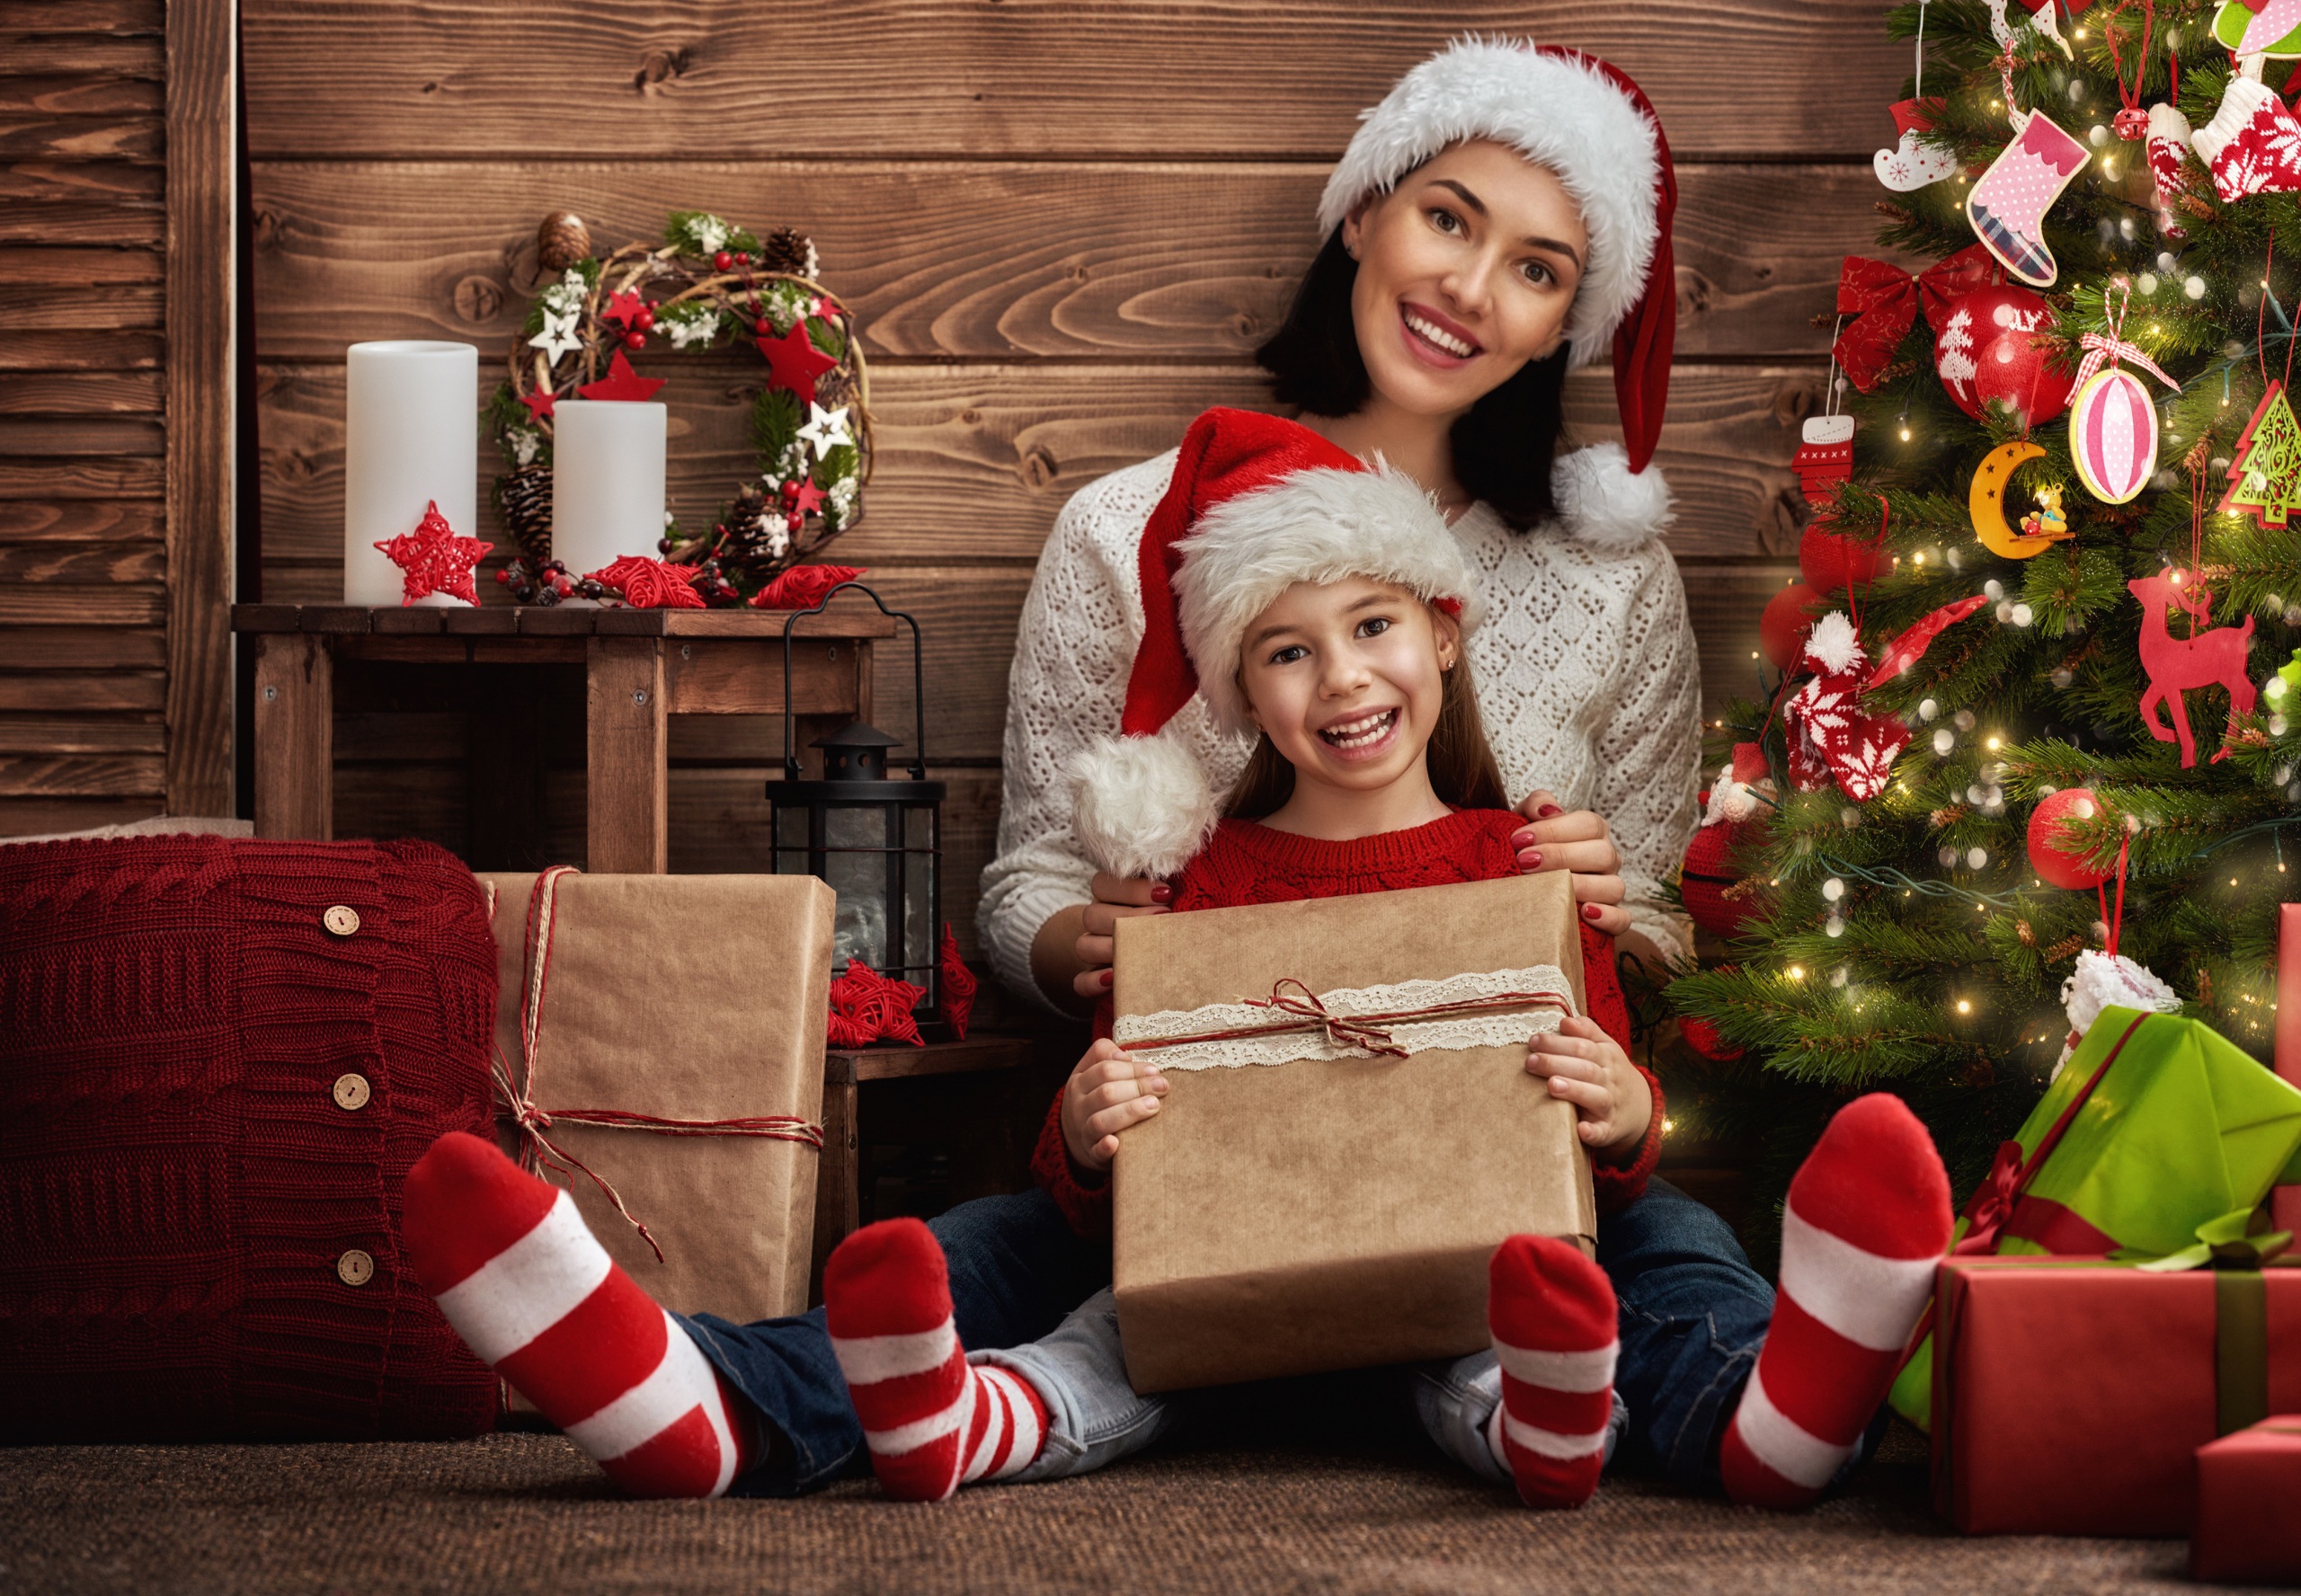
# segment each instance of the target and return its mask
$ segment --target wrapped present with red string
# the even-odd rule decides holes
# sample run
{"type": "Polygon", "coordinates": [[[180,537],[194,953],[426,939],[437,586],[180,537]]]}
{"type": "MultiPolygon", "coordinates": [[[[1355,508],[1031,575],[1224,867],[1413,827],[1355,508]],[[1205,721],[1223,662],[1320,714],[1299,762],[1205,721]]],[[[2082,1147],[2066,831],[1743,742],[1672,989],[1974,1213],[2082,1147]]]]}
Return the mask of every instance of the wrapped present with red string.
{"type": "Polygon", "coordinates": [[[2190,1526],[2190,1577],[2200,1582],[2301,1585],[2301,1515],[2294,1508],[2301,1499],[2301,1410],[2279,1414],[2199,1447],[2195,1454],[2195,1497],[2190,1526]]]}
{"type": "Polygon", "coordinates": [[[568,1189],[606,1251],[659,1302],[676,1312],[710,1311],[741,1322],[802,1312],[808,1297],[835,899],[826,883],[807,875],[592,875],[560,868],[540,873],[483,874],[502,974],[493,1058],[500,1132],[510,1153],[568,1189]],[[713,949],[707,971],[697,963],[695,948],[713,949]]]}
{"type": "MultiPolygon", "coordinates": [[[[2273,1412],[2301,1410],[2301,1267],[2288,1267],[2285,1233],[2245,1237],[2228,1226],[2196,1268],[2135,1267],[2101,1257],[1953,1256],[1938,1272],[1940,1322],[1932,1353],[1932,1485],[1935,1509],[1963,1533],[2176,1537],[2197,1530],[2206,1540],[2227,1545],[2220,1506],[2204,1505],[2210,1479],[2204,1460],[2273,1412]]],[[[2291,1489],[2277,1503],[2276,1520],[2294,1522],[2291,1489]]],[[[2261,1547],[2262,1524],[2232,1546],[2261,1547]]],[[[2287,1480],[2295,1479],[2295,1451],[2283,1459],[2287,1480]]]]}
{"type": "Polygon", "coordinates": [[[1454,1355],[1488,1346],[1488,1264],[1494,1247],[1514,1233],[1563,1237],[1595,1249],[1595,1193],[1572,1109],[1524,1068],[1529,1037],[1586,1010],[1580,930],[1567,877],[1551,874],[1122,920],[1115,937],[1114,1038],[1159,1068],[1170,1086],[1159,1115],[1131,1129],[1113,1169],[1114,1283],[1128,1373],[1145,1393],[1454,1355]]]}
{"type": "MultiPolygon", "coordinates": [[[[2203,1023],[2117,1004],[2102,1007],[2014,1139],[2003,1145],[1954,1231],[1950,1258],[2061,1255],[2111,1256],[2127,1263],[2172,1258],[2207,1263],[2217,1239],[2243,1232],[2273,1184],[2301,1176],[2301,1093],[2203,1023]]],[[[1940,1360],[1924,1344],[1936,1313],[1929,1311],[1891,1396],[1894,1407],[1923,1428],[1936,1411],[1931,1383],[1940,1360]]]]}
{"type": "MultiPolygon", "coordinates": [[[[2273,1060],[2278,1076],[2301,1088],[2301,904],[2287,903],[2279,905],[2277,995],[2273,1060]]],[[[2301,1233],[2301,1184],[2280,1184],[2271,1196],[2271,1217],[2276,1227],[2301,1233]]]]}

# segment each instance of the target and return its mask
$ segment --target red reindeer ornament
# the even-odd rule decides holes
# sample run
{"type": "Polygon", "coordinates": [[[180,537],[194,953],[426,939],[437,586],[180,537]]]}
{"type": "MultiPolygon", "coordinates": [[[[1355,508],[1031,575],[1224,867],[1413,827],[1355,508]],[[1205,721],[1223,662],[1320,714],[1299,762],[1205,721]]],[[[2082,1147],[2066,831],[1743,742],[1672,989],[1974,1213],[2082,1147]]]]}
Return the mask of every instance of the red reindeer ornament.
{"type": "MultiPolygon", "coordinates": [[[[2169,632],[2166,617],[2169,605],[2177,605],[2197,623],[2209,620],[2212,598],[2177,571],[2130,580],[2126,585],[2145,607],[2138,651],[2150,681],[2138,705],[2139,714],[2156,740],[2180,742],[2182,768],[2195,765],[2195,745],[2183,696],[2186,689],[2219,684],[2230,692],[2230,722],[2254,710],[2258,692],[2248,673],[2248,653],[2254,622],[2249,614],[2240,626],[2212,629],[2177,640],[2169,632]],[[2170,708],[2172,726],[2165,725],[2156,711],[2160,703],[2170,708]]],[[[2225,745],[2212,757],[2215,763],[2227,756],[2225,745]]]]}

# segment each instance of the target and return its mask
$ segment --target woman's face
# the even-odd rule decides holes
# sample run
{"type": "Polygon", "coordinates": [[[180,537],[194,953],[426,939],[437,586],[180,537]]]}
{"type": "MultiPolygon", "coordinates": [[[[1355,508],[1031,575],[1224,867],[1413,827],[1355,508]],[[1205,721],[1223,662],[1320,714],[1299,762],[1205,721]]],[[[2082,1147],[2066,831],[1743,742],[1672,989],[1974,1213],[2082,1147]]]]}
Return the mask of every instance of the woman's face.
{"type": "Polygon", "coordinates": [[[1352,297],[1357,342],[1376,392],[1413,414],[1459,415],[1527,364],[1558,348],[1588,255],[1588,238],[1577,205],[1554,174],[1499,144],[1478,139],[1451,146],[1344,220],[1343,242],[1360,264],[1352,297]]]}
{"type": "Polygon", "coordinates": [[[1455,622],[1400,587],[1358,577],[1324,584],[1293,583],[1248,627],[1241,655],[1240,683],[1253,721],[1295,770],[1298,778],[1360,792],[1384,788],[1417,766],[1436,724],[1443,696],[1443,675],[1457,659],[1461,634],[1455,622]]]}

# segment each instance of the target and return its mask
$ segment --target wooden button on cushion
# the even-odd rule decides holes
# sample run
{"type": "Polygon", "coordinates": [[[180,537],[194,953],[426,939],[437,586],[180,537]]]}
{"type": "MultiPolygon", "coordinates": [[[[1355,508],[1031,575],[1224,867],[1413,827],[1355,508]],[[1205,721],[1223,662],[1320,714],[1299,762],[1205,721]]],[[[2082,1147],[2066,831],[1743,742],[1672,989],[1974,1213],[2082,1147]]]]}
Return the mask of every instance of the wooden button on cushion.
{"type": "Polygon", "coordinates": [[[346,1072],[339,1077],[333,1084],[332,1095],[338,1106],[346,1111],[358,1111],[368,1104],[371,1095],[371,1087],[366,1077],[357,1072],[346,1072]]]}
{"type": "Polygon", "coordinates": [[[336,1272],[343,1283],[355,1287],[366,1284],[376,1272],[373,1257],[363,1250],[354,1248],[345,1251],[337,1260],[336,1272]]]}
{"type": "Polygon", "coordinates": [[[360,918],[357,911],[349,906],[336,905],[325,909],[323,918],[324,927],[332,935],[340,937],[349,937],[360,928],[360,918]]]}

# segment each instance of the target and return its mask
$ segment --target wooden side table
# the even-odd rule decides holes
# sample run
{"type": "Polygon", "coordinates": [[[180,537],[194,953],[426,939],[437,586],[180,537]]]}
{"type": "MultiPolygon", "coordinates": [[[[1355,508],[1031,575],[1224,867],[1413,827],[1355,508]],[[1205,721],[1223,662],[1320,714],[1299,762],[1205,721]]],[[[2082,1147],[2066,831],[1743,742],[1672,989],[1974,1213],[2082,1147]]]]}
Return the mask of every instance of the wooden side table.
{"type": "MultiPolygon", "coordinates": [[[[822,1104],[824,1143],[818,1177],[810,1300],[820,1301],[822,1270],[831,1252],[862,1222],[860,1087],[866,1083],[922,1080],[928,1077],[998,1074],[997,1089],[972,1095],[977,1124],[956,1128],[975,1133],[969,1144],[980,1161],[993,1171],[1017,1161],[1008,1129],[1014,1117],[1009,1086],[1031,1056],[1030,1042],[1023,1038],[979,1036],[964,1042],[827,1051],[822,1104]],[[994,1120],[989,1135],[982,1135],[985,1113],[994,1120]]],[[[936,1129],[946,1135],[954,1128],[948,1114],[938,1114],[936,1129]]]]}
{"type": "MultiPolygon", "coordinates": [[[[233,611],[234,631],[253,639],[255,652],[255,834],[262,838],[326,839],[332,836],[333,667],[338,659],[425,665],[583,664],[587,683],[589,869],[596,873],[661,873],[668,867],[668,715],[783,714],[785,614],[773,611],[508,607],[464,608],[239,605],[233,611]]],[[[851,609],[801,618],[794,631],[791,689],[800,743],[871,714],[872,641],[895,634],[891,617],[851,609]]]]}

